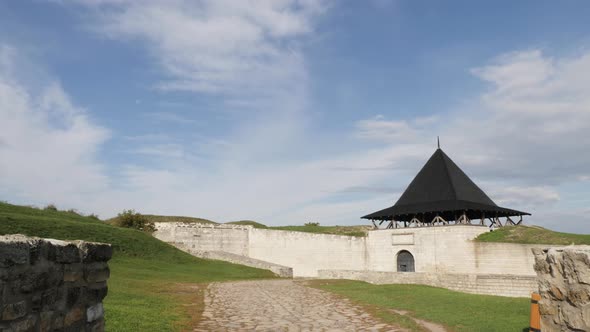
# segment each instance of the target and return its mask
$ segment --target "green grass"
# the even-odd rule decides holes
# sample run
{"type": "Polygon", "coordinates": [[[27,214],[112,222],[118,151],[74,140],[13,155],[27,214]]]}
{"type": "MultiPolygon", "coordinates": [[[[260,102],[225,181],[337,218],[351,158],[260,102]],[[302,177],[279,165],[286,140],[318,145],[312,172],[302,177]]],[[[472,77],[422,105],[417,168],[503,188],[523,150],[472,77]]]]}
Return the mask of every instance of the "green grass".
{"type": "Polygon", "coordinates": [[[342,235],[359,237],[363,237],[367,235],[367,231],[371,228],[367,226],[319,226],[305,225],[303,226],[278,226],[268,227],[268,229],[290,231],[295,231],[312,233],[329,234],[342,235]]]}
{"type": "Polygon", "coordinates": [[[414,317],[443,325],[451,331],[465,332],[480,331],[498,332],[515,331],[521,331],[528,326],[529,320],[530,300],[526,298],[514,298],[469,294],[452,291],[445,289],[419,285],[373,285],[365,282],[345,280],[319,280],[311,282],[312,286],[342,295],[360,303],[377,307],[379,312],[387,314],[387,309],[407,310],[414,317]]]}
{"type": "Polygon", "coordinates": [[[187,305],[195,301],[194,294],[185,294],[179,291],[181,283],[203,283],[226,280],[265,278],[274,277],[271,272],[223,262],[199,259],[183,252],[140,231],[116,227],[94,219],[66,212],[39,209],[0,203],[0,234],[13,234],[17,233],[34,236],[67,240],[79,239],[113,244],[114,257],[109,263],[111,274],[109,281],[109,293],[105,300],[107,331],[168,331],[188,328],[191,318],[187,305]]]}
{"type": "Polygon", "coordinates": [[[264,229],[268,228],[267,226],[261,223],[255,221],[249,220],[239,220],[241,221],[237,221],[227,222],[226,224],[245,225],[253,226],[255,228],[264,229]]]}
{"type": "Polygon", "coordinates": [[[201,218],[192,217],[174,216],[147,215],[142,215],[147,218],[149,222],[180,222],[193,223],[214,224],[218,224],[215,222],[207,219],[201,218]]]}
{"type": "Polygon", "coordinates": [[[477,237],[475,241],[486,242],[504,242],[511,243],[534,244],[543,244],[566,245],[574,244],[579,245],[583,244],[590,245],[590,234],[576,234],[555,232],[538,226],[526,226],[521,225],[517,226],[510,226],[502,227],[491,232],[484,233],[477,237]]]}

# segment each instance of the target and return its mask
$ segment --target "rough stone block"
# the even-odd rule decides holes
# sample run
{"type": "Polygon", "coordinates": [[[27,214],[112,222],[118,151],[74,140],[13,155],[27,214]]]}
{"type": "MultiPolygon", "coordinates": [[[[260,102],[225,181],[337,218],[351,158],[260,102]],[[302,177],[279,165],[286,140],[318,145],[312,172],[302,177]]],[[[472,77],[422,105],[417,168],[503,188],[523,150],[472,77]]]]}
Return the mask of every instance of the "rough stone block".
{"type": "Polygon", "coordinates": [[[104,315],[104,309],[102,303],[99,303],[95,305],[88,308],[86,312],[87,322],[92,322],[103,317],[104,315]]]}
{"type": "Polygon", "coordinates": [[[11,329],[16,332],[32,331],[36,330],[35,327],[37,323],[38,318],[36,314],[31,314],[21,319],[11,322],[10,325],[11,329]]]}
{"type": "Polygon", "coordinates": [[[18,319],[25,316],[27,312],[27,305],[26,301],[19,301],[21,302],[12,303],[4,305],[2,309],[2,314],[1,316],[2,320],[7,321],[18,319]]]}
{"type": "Polygon", "coordinates": [[[537,273],[540,293],[542,299],[540,303],[540,309],[543,331],[586,331],[590,325],[590,285],[583,282],[590,271],[590,246],[578,246],[576,247],[554,248],[541,251],[535,251],[535,269],[537,273]],[[544,266],[545,262],[550,266],[547,270],[544,266]]]}
{"type": "Polygon", "coordinates": [[[84,274],[83,267],[84,266],[80,263],[75,263],[71,264],[68,264],[64,265],[64,272],[63,281],[66,282],[74,282],[78,281],[82,279],[84,274]]]}
{"type": "Polygon", "coordinates": [[[105,262],[109,260],[112,256],[112,248],[110,244],[95,243],[89,242],[80,241],[78,244],[78,248],[81,250],[83,262],[105,262]]]}
{"type": "Polygon", "coordinates": [[[77,323],[83,322],[85,311],[82,307],[76,306],[78,307],[74,307],[67,312],[64,319],[64,327],[69,327],[77,323]]]}
{"type": "Polygon", "coordinates": [[[101,318],[87,324],[86,331],[91,332],[103,332],[105,328],[105,326],[104,319],[101,318]]]}
{"type": "Polygon", "coordinates": [[[78,241],[73,243],[64,241],[30,238],[20,235],[13,236],[0,236],[0,331],[104,331],[104,310],[101,302],[107,293],[107,280],[110,273],[106,261],[113,255],[110,245],[78,241]]]}
{"type": "Polygon", "coordinates": [[[81,253],[76,244],[72,243],[68,243],[58,244],[54,242],[52,246],[52,250],[55,256],[55,261],[59,263],[78,263],[82,261],[81,253]]]}
{"type": "Polygon", "coordinates": [[[58,288],[51,288],[44,291],[41,294],[41,302],[42,308],[54,308],[56,303],[57,303],[59,295],[58,288]]]}
{"type": "Polygon", "coordinates": [[[103,284],[99,284],[99,286],[97,287],[90,287],[85,290],[85,302],[89,304],[94,304],[102,301],[106,296],[108,292],[108,288],[103,284]]]}
{"type": "Polygon", "coordinates": [[[16,265],[28,264],[30,257],[30,249],[33,244],[34,246],[34,241],[22,235],[8,235],[4,236],[0,236],[0,267],[10,267],[16,265]]]}
{"type": "Polygon", "coordinates": [[[66,289],[66,305],[67,307],[71,307],[80,302],[81,302],[83,295],[83,288],[79,287],[72,287],[66,289]]]}
{"type": "Polygon", "coordinates": [[[39,322],[39,330],[42,332],[52,331],[54,316],[54,312],[52,311],[45,311],[40,313],[39,322]]]}
{"type": "Polygon", "coordinates": [[[63,278],[63,272],[59,269],[52,267],[46,268],[36,267],[27,273],[23,275],[20,284],[20,292],[28,293],[57,286],[61,282],[63,278]]]}
{"type": "Polygon", "coordinates": [[[97,263],[89,263],[84,266],[84,279],[89,283],[93,283],[107,281],[110,275],[110,271],[107,264],[102,262],[97,263]]]}
{"type": "Polygon", "coordinates": [[[52,331],[59,331],[63,330],[65,317],[63,314],[55,314],[53,318],[52,325],[52,331]]]}

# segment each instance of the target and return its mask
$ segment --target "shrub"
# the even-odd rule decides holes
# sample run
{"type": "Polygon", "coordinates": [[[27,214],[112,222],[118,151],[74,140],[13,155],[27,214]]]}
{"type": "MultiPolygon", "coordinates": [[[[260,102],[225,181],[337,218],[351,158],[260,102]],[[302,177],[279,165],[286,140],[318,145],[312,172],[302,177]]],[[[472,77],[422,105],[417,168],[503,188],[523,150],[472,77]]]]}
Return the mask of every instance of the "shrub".
{"type": "Polygon", "coordinates": [[[321,224],[318,222],[308,222],[303,225],[305,226],[318,226],[321,224]]]}
{"type": "Polygon", "coordinates": [[[72,214],[76,215],[79,216],[80,216],[80,213],[76,210],[74,209],[70,209],[65,212],[72,214]]]}
{"type": "Polygon", "coordinates": [[[93,214],[88,215],[87,217],[95,220],[100,221],[100,219],[97,214],[91,213],[93,214]]]}
{"type": "Polygon", "coordinates": [[[113,223],[117,226],[136,229],[147,232],[151,232],[155,231],[154,224],[150,222],[145,216],[130,209],[131,210],[125,210],[117,215],[113,223]]]}
{"type": "Polygon", "coordinates": [[[51,204],[47,205],[44,209],[44,210],[57,211],[58,211],[57,207],[53,204],[51,204]]]}

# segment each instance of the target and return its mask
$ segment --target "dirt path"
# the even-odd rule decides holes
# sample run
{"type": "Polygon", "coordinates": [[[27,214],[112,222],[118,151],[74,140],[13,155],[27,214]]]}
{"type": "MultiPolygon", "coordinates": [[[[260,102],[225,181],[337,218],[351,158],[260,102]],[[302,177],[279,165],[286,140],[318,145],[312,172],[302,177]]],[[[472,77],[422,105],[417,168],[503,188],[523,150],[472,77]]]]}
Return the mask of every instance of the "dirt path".
{"type": "Polygon", "coordinates": [[[264,281],[253,281],[218,283],[209,284],[205,296],[205,308],[202,318],[195,331],[350,331],[403,331],[403,329],[382,323],[348,300],[333,295],[324,291],[303,286],[290,280],[266,280],[264,281]]]}

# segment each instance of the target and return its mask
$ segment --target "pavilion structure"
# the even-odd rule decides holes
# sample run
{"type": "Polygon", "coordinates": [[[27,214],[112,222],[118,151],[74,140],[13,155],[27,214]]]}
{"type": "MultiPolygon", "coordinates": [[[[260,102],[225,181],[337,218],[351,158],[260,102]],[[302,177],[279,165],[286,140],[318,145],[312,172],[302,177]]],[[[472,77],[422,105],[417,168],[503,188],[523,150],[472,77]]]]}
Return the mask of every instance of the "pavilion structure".
{"type": "Polygon", "coordinates": [[[386,222],[386,228],[413,227],[460,224],[473,224],[473,221],[480,220],[474,224],[486,225],[486,220],[490,221],[489,227],[503,227],[500,218],[505,218],[504,225],[517,225],[521,223],[523,215],[531,215],[528,213],[498,206],[446,155],[439,146],[394,205],[362,217],[371,221],[376,229],[386,222]],[[519,217],[516,221],[511,217],[519,217]]]}

